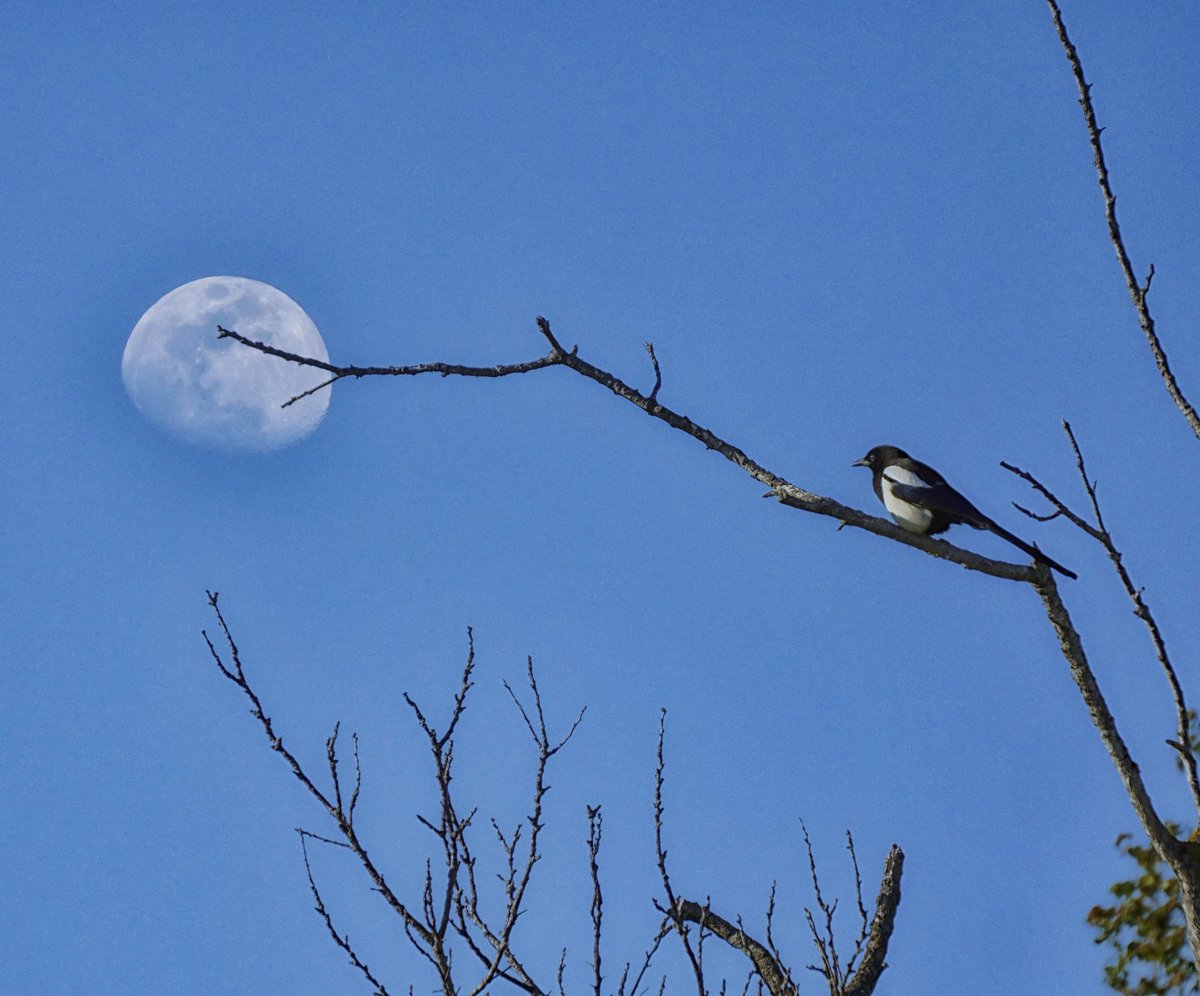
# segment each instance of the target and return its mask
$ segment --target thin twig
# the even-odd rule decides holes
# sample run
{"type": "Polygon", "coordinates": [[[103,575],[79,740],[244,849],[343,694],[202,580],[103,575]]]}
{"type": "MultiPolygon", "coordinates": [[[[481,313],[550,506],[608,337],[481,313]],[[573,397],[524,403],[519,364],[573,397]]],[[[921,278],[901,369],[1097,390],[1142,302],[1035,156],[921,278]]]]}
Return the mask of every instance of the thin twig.
{"type": "Polygon", "coordinates": [[[332,918],[324,904],[313,875],[306,844],[306,836],[321,840],[325,839],[298,828],[302,849],[303,861],[310,888],[316,905],[315,909],[322,918],[332,939],[348,956],[352,965],[357,968],[374,988],[377,996],[388,996],[388,992],[384,985],[372,974],[366,963],[361,960],[350,943],[349,934],[339,934],[333,923],[332,918]]]}
{"type": "Polygon", "coordinates": [[[841,986],[842,981],[835,941],[832,931],[833,912],[836,907],[836,900],[832,907],[826,903],[822,895],[811,841],[803,820],[800,820],[810,871],[810,876],[818,907],[825,916],[825,936],[818,929],[811,910],[804,908],[805,917],[815,944],[821,957],[822,967],[807,965],[810,970],[818,972],[826,978],[833,993],[837,993],[841,986]]]}
{"type": "Polygon", "coordinates": [[[852,833],[846,829],[847,846],[851,859],[854,875],[856,900],[861,922],[860,932],[856,942],[854,951],[847,963],[846,970],[846,977],[853,976],[856,962],[861,953],[869,932],[869,923],[867,911],[863,903],[862,892],[862,881],[856,855],[852,833]]]}
{"type": "Polygon", "coordinates": [[[1101,141],[1101,129],[1098,124],[1091,97],[1091,85],[1087,82],[1079,55],[1068,35],[1057,0],[1047,0],[1060,41],[1070,65],[1080,96],[1081,105],[1094,157],[1094,163],[1103,197],[1110,240],[1113,245],[1141,326],[1168,394],[1189,423],[1195,435],[1200,439],[1200,416],[1183,394],[1169,366],[1166,354],[1157,335],[1154,321],[1148,306],[1148,295],[1155,270],[1151,265],[1144,285],[1139,283],[1125,246],[1116,213],[1116,197],[1112,189],[1101,141]]]}
{"type": "Polygon", "coordinates": [[[590,910],[593,926],[593,987],[595,996],[602,996],[601,947],[603,900],[600,881],[598,860],[603,828],[603,818],[600,806],[592,807],[588,806],[587,811],[589,829],[587,842],[590,872],[593,889],[593,894],[590,910]]]}
{"type": "MultiPolygon", "coordinates": [[[[638,996],[642,980],[649,968],[652,960],[664,938],[673,931],[673,924],[670,916],[664,916],[655,935],[653,942],[645,953],[641,967],[628,990],[628,996],[638,996]]],[[[621,984],[617,991],[619,996],[626,996],[625,980],[627,976],[629,967],[626,965],[626,972],[622,977],[621,984]]]]}
{"type": "Polygon", "coordinates": [[[218,326],[218,338],[230,338],[257,351],[297,364],[323,370],[333,375],[325,381],[281,403],[281,407],[285,408],[345,378],[361,378],[371,376],[413,376],[433,373],[442,376],[461,376],[494,378],[530,372],[563,362],[554,352],[532,361],[483,367],[437,362],[400,366],[339,366],[313,358],[293,353],[247,337],[233,330],[218,326]]]}
{"type": "Polygon", "coordinates": [[[766,916],[766,945],[772,956],[779,965],[786,976],[790,979],[791,975],[790,969],[784,963],[783,956],[774,939],[773,933],[777,886],[773,880],[771,887],[766,916]]]}
{"type": "Polygon", "coordinates": [[[654,386],[648,396],[648,400],[653,403],[656,402],[657,396],[662,384],[662,378],[660,366],[655,351],[653,344],[646,340],[643,344],[651,360],[655,375],[655,381],[654,386]]]}
{"type": "Polygon", "coordinates": [[[1039,515],[1014,502],[1014,507],[1027,516],[1038,521],[1049,521],[1060,516],[1064,517],[1077,527],[1095,539],[1100,539],[1100,532],[1063,502],[1040,481],[1030,473],[1002,460],[1000,466],[1029,484],[1056,508],[1053,513],[1046,515],[1039,515]]]}
{"type": "MultiPolygon", "coordinates": [[[[656,759],[654,805],[655,844],[657,863],[667,900],[667,906],[658,908],[670,917],[691,965],[699,996],[706,996],[702,967],[691,942],[688,929],[684,925],[684,918],[681,914],[678,900],[672,887],[667,867],[667,852],[663,845],[663,788],[665,777],[664,743],[666,708],[660,710],[660,719],[656,759]]],[[[695,922],[703,923],[702,919],[695,922]]]]}
{"type": "Polygon", "coordinates": [[[271,748],[283,758],[295,777],[328,812],[365,869],[376,889],[400,917],[409,930],[426,945],[431,945],[434,939],[431,933],[394,893],[359,839],[347,813],[326,796],[310,778],[296,757],[284,746],[282,738],[276,734],[271,719],[266,714],[261,700],[246,678],[240,653],[218,604],[219,593],[209,591],[208,595],[209,603],[215,614],[230,654],[231,663],[227,666],[206,632],[202,634],[215,663],[223,675],[239,688],[251,703],[252,713],[263,729],[271,748]]]}

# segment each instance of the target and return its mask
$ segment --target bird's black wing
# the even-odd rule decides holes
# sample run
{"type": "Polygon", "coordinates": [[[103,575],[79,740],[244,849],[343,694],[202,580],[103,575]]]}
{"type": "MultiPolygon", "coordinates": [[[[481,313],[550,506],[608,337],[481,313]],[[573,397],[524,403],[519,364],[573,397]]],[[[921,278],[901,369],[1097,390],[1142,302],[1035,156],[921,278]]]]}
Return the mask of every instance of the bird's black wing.
{"type": "Polygon", "coordinates": [[[889,479],[892,492],[897,498],[933,512],[939,512],[946,516],[950,523],[966,524],[978,529],[991,529],[995,524],[962,495],[937,475],[937,482],[924,486],[903,484],[889,479]]]}

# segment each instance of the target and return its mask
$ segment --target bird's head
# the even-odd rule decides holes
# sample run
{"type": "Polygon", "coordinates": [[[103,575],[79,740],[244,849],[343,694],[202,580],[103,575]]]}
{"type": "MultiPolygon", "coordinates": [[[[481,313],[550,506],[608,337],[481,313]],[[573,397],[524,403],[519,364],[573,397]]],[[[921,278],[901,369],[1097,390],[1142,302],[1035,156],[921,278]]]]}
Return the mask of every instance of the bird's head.
{"type": "Polygon", "coordinates": [[[908,458],[908,454],[897,447],[889,445],[875,446],[862,458],[854,462],[851,466],[861,466],[869,468],[874,472],[899,460],[908,458]]]}

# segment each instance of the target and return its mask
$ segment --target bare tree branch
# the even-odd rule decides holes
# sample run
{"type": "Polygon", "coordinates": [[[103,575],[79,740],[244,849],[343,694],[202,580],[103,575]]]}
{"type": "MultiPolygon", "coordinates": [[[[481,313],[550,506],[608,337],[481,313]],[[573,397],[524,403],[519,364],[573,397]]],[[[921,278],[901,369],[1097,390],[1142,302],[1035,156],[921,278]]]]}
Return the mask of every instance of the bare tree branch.
{"type": "Polygon", "coordinates": [[[306,837],[312,837],[327,843],[339,843],[311,834],[304,830],[298,829],[302,850],[304,866],[312,894],[316,904],[315,909],[322,918],[332,939],[348,956],[352,965],[357,968],[374,988],[377,996],[388,996],[388,992],[384,985],[372,974],[365,962],[361,960],[351,945],[349,935],[343,935],[338,933],[326,908],[314,879],[307,849],[306,837]]]}
{"type": "Polygon", "coordinates": [[[801,820],[801,826],[810,872],[810,877],[818,907],[824,915],[824,937],[818,929],[811,911],[806,906],[804,913],[813,940],[821,957],[822,967],[807,965],[810,970],[818,972],[824,976],[829,984],[831,993],[837,994],[843,981],[832,925],[837,903],[827,904],[822,895],[811,842],[805,825],[801,820]]]}
{"type": "Polygon", "coordinates": [[[662,376],[655,356],[656,386],[648,397],[609,373],[581,359],[575,346],[568,352],[560,346],[545,318],[537,317],[538,328],[551,347],[548,355],[525,363],[478,367],[441,363],[380,367],[338,366],[289,352],[246,338],[233,330],[219,328],[219,336],[232,338],[246,346],[287,361],[330,371],[336,375],[328,383],[344,377],[439,375],[496,378],[556,366],[563,366],[597,383],[651,416],[690,436],[721,455],[771,490],[764,497],[773,497],[786,506],[836,519],[843,526],[849,525],[920,550],[928,554],[995,577],[1033,584],[1043,569],[1037,564],[1025,566],[987,558],[932,537],[908,532],[891,522],[872,516],[828,498],[800,488],[756,463],[743,451],[683,415],[669,409],[656,400],[662,376]]]}
{"type": "Polygon", "coordinates": [[[794,996],[798,989],[771,955],[765,946],[748,935],[740,925],[733,924],[713,912],[708,905],[702,905],[684,898],[678,898],[673,907],[676,917],[681,921],[693,923],[724,941],[747,956],[773,996],[794,996]]]}
{"type": "Polygon", "coordinates": [[[857,960],[861,954],[869,932],[869,924],[867,911],[863,903],[862,892],[862,882],[853,840],[851,832],[847,829],[846,833],[847,843],[847,849],[850,855],[854,874],[856,903],[860,918],[861,924],[854,951],[847,963],[846,970],[847,977],[853,975],[857,960]]]}
{"type": "Polygon", "coordinates": [[[903,869],[904,854],[897,845],[892,845],[886,859],[879,893],[860,967],[845,986],[844,996],[868,996],[873,992],[885,968],[887,951],[901,895],[900,887],[903,869]]]}
{"type": "Polygon", "coordinates": [[[593,986],[594,996],[602,996],[601,947],[603,900],[600,882],[598,859],[603,827],[603,818],[600,806],[592,807],[588,806],[587,811],[589,830],[587,842],[590,872],[593,889],[593,895],[590,909],[593,926],[593,986]]]}
{"type": "Polygon", "coordinates": [[[1069,422],[1063,421],[1063,427],[1071,446],[1079,475],[1091,505],[1095,525],[1088,522],[1055,496],[1031,474],[1007,464],[1002,465],[1028,482],[1041,493],[1078,528],[1101,545],[1113,566],[1122,586],[1134,607],[1134,614],[1145,626],[1158,660],[1168,681],[1176,708],[1177,740],[1166,740],[1179,754],[1184,767],[1197,816],[1200,821],[1200,781],[1191,733],[1192,715],[1186,703],[1184,691],[1166,646],[1165,639],[1144,597],[1144,590],[1135,584],[1104,520],[1094,480],[1089,477],[1080,447],[1069,422]]]}
{"type": "Polygon", "coordinates": [[[1191,714],[1186,704],[1183,688],[1169,655],[1163,635],[1144,597],[1143,589],[1135,585],[1104,521],[1094,483],[1088,477],[1079,445],[1069,423],[1064,420],[1063,427],[1070,441],[1076,460],[1077,468],[1094,510],[1097,527],[1095,536],[1102,544],[1127,594],[1134,606],[1134,613],[1145,625],[1156,655],[1170,686],[1176,707],[1178,744],[1173,744],[1183,760],[1197,816],[1200,821],[1200,781],[1190,728],[1191,714]]]}
{"type": "Polygon", "coordinates": [[[827,903],[821,893],[810,839],[802,821],[805,846],[809,861],[810,873],[818,906],[824,915],[824,935],[818,929],[811,911],[806,908],[804,912],[811,934],[822,960],[822,966],[807,966],[825,976],[831,996],[870,996],[886,966],[886,954],[900,898],[900,887],[904,855],[899,846],[893,845],[886,860],[874,914],[869,924],[862,898],[861,879],[851,833],[847,830],[847,844],[854,872],[856,899],[861,925],[852,956],[843,969],[840,965],[832,925],[837,902],[827,903]],[[862,961],[856,972],[854,965],[861,954],[862,961]]]}
{"type": "Polygon", "coordinates": [[[649,402],[655,403],[662,384],[662,378],[660,366],[652,342],[646,341],[644,346],[651,360],[655,375],[655,383],[648,397],[649,402]]]}
{"type": "MultiPolygon", "coordinates": [[[[427,955],[434,945],[434,934],[396,896],[360,841],[348,811],[327,797],[308,776],[298,760],[284,745],[281,737],[276,734],[271,720],[265,713],[261,700],[246,678],[239,651],[218,605],[219,592],[207,592],[209,603],[215,613],[230,654],[231,664],[227,666],[206,631],[203,635],[211,655],[222,674],[240,689],[251,703],[253,715],[262,727],[271,749],[282,756],[295,777],[326,810],[367,873],[376,889],[401,919],[418,949],[427,955]]],[[[448,982],[448,965],[438,967],[446,969],[448,982]]]]}
{"type": "Polygon", "coordinates": [[[1051,576],[1036,587],[1044,603],[1047,616],[1058,637],[1061,649],[1096,727],[1116,767],[1139,819],[1157,850],[1173,865],[1182,858],[1182,847],[1159,817],[1147,792],[1138,767],[1131,757],[1104,699],[1089,663],[1079,634],[1074,626],[1051,576]]]}
{"type": "MultiPolygon", "coordinates": [[[[665,908],[656,904],[661,912],[669,916],[684,948],[693,972],[699,996],[707,996],[701,964],[691,942],[689,932],[683,923],[684,919],[679,913],[679,902],[672,888],[667,867],[667,852],[663,845],[662,838],[664,806],[662,792],[665,775],[664,743],[666,709],[660,709],[660,722],[657,749],[657,761],[655,775],[654,810],[655,845],[658,868],[668,902],[665,908]]],[[[696,921],[703,933],[704,926],[703,921],[696,921]]]]}
{"type": "Polygon", "coordinates": [[[565,736],[556,742],[549,738],[531,659],[527,671],[535,706],[532,718],[509,688],[539,749],[527,856],[519,863],[515,852],[522,837],[520,827],[507,842],[497,828],[507,859],[505,922],[502,928],[493,932],[480,913],[474,861],[466,835],[476,813],[460,816],[449,788],[453,779],[454,735],[464,713],[474,665],[473,634],[468,630],[469,653],[446,729],[440,733],[408,694],[403,696],[430,744],[439,791],[441,815],[434,821],[418,814],[418,821],[437,836],[443,852],[444,878],[434,875],[432,863],[427,860],[419,913],[398,899],[360,841],[352,818],[361,790],[361,767],[356,736],[354,740],[355,776],[348,803],[344,796],[338,746],[340,723],[335,725],[324,746],[331,787],[327,793],[314,783],[296,757],[283,744],[243,668],[241,656],[218,605],[218,594],[209,592],[209,599],[230,652],[228,665],[205,631],[204,638],[219,671],[246,695],[272,749],[281,754],[295,776],[334,819],[342,841],[302,830],[303,855],[318,911],[335,941],[380,992],[385,991],[350,945],[349,939],[336,931],[313,878],[306,845],[309,838],[352,850],[378,891],[400,917],[406,934],[420,955],[433,966],[444,994],[460,992],[454,981],[449,930],[460,937],[485,970],[470,992],[483,994],[491,983],[501,980],[532,996],[546,996],[511,949],[511,937],[538,854],[542,801],[546,791],[545,774],[550,759],[568,742],[583,718],[583,710],[565,736]]]}
{"type": "Polygon", "coordinates": [[[246,337],[233,330],[218,326],[218,338],[231,338],[244,345],[269,355],[305,366],[323,370],[334,376],[282,403],[281,407],[285,408],[306,397],[312,395],[344,378],[359,378],[371,376],[409,376],[433,373],[443,376],[463,376],[493,378],[529,372],[561,363],[552,352],[544,357],[529,362],[480,367],[437,362],[404,366],[339,367],[327,362],[289,352],[246,337]]]}
{"type": "Polygon", "coordinates": [[[1200,439],[1200,416],[1183,394],[1169,366],[1166,354],[1157,335],[1154,321],[1148,306],[1148,296],[1155,269],[1150,267],[1144,285],[1139,283],[1124,243],[1116,213],[1116,197],[1112,190],[1101,141],[1101,129],[1098,125],[1091,98],[1091,85],[1087,82],[1079,55],[1068,35],[1057,0],[1047,0],[1059,38],[1071,68],[1080,96],[1081,105],[1094,157],[1094,162],[1105,205],[1105,215],[1111,240],[1141,326],[1168,394],[1189,423],[1195,435],[1200,439]]]}
{"type": "MultiPolygon", "coordinates": [[[[642,980],[649,969],[651,962],[663,939],[673,931],[673,926],[669,915],[663,917],[652,943],[645,953],[641,967],[627,991],[626,983],[630,966],[627,964],[617,991],[617,996],[639,996],[642,980]]],[[[665,987],[665,976],[662,983],[665,987]]]]}
{"type": "Polygon", "coordinates": [[[766,946],[772,957],[781,968],[786,978],[791,979],[790,969],[784,962],[783,956],[775,941],[773,933],[777,886],[775,882],[772,882],[766,916],[766,946]]]}
{"type": "MultiPolygon", "coordinates": [[[[775,888],[773,884],[768,904],[766,944],[749,935],[739,917],[736,925],[712,911],[710,902],[699,903],[675,894],[667,868],[667,852],[662,842],[663,814],[665,710],[660,711],[654,810],[656,846],[659,869],[666,897],[664,930],[673,924],[691,964],[700,996],[706,996],[702,955],[703,937],[709,933],[747,956],[762,984],[772,996],[796,996],[799,989],[774,942],[773,927],[775,888]],[[698,927],[698,944],[692,945],[686,923],[698,927]]],[[[805,910],[826,967],[824,973],[834,995],[869,996],[885,966],[886,953],[899,901],[903,854],[894,844],[888,857],[873,922],[867,933],[856,861],[851,850],[858,887],[858,903],[864,919],[865,947],[861,936],[855,948],[855,959],[861,951],[864,961],[850,980],[852,966],[841,972],[832,931],[832,919],[837,903],[827,904],[820,890],[808,835],[804,833],[818,904],[826,916],[826,937],[819,935],[809,910],[805,910]]]]}

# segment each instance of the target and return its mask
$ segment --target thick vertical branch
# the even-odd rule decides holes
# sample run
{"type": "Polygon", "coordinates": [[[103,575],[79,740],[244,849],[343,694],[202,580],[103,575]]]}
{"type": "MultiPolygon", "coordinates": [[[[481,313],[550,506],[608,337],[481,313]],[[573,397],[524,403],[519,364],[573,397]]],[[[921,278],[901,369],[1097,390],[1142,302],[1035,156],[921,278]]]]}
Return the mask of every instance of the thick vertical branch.
{"type": "Polygon", "coordinates": [[[1115,722],[1102,696],[1083,650],[1082,644],[1048,571],[1044,583],[1038,586],[1049,619],[1059,637],[1061,648],[1096,726],[1126,788],[1127,793],[1154,849],[1168,865],[1180,883],[1181,901],[1194,961],[1200,971],[1200,880],[1190,846],[1176,839],[1155,811],[1140,774],[1116,728],[1115,722]]]}
{"type": "Polygon", "coordinates": [[[901,895],[900,887],[903,869],[904,854],[898,845],[893,845],[885,861],[883,877],[860,966],[845,987],[845,996],[869,996],[874,990],[886,966],[886,955],[901,895]]]}

